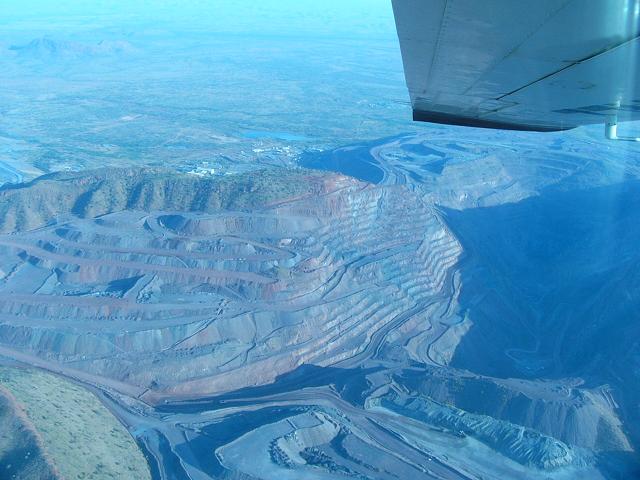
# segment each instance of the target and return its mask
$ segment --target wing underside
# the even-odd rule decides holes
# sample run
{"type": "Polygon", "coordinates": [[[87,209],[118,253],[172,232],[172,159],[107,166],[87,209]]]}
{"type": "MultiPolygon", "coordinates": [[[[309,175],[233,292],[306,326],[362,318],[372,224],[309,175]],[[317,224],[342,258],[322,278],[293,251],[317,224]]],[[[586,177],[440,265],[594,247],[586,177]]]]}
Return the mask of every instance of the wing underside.
{"type": "Polygon", "coordinates": [[[462,125],[540,131],[563,130],[586,124],[603,123],[613,116],[622,121],[640,119],[640,87],[638,71],[640,48],[640,0],[481,0],[393,0],[394,13],[415,120],[462,125]]]}

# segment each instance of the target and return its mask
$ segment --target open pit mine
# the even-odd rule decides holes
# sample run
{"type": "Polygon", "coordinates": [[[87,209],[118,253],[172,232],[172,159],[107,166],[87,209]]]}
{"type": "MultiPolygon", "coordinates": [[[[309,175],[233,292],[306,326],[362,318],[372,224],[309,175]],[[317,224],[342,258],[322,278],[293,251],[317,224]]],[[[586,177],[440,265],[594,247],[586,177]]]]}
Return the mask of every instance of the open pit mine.
{"type": "MultiPolygon", "coordinates": [[[[592,165],[578,160],[566,146],[521,161],[527,136],[518,147],[490,148],[478,141],[457,142],[442,135],[431,138],[408,136],[311,156],[301,163],[314,168],[270,168],[238,174],[204,177],[157,169],[105,169],[79,173],[57,173],[0,189],[0,348],[9,389],[40,371],[98,398],[137,443],[153,479],[439,479],[520,478],[524,479],[625,478],[638,472],[640,347],[638,341],[640,206],[637,165],[611,167],[596,151],[592,165]],[[16,377],[26,364],[35,369],[16,377]],[[620,233],[611,244],[610,228],[620,233]]],[[[31,466],[58,475],[57,457],[31,424],[21,441],[35,443],[43,453],[31,466]]],[[[0,407],[14,409],[13,393],[0,391],[0,407]]]]}

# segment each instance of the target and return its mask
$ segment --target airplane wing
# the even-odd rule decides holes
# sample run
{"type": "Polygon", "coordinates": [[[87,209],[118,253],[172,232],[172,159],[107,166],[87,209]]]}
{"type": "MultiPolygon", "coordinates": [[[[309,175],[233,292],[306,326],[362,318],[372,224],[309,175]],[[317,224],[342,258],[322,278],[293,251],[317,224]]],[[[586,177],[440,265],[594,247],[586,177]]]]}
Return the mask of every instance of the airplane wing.
{"type": "Polygon", "coordinates": [[[640,0],[393,0],[393,7],[407,81],[415,120],[459,125],[537,131],[551,131],[569,129],[580,125],[640,119],[640,0]]]}

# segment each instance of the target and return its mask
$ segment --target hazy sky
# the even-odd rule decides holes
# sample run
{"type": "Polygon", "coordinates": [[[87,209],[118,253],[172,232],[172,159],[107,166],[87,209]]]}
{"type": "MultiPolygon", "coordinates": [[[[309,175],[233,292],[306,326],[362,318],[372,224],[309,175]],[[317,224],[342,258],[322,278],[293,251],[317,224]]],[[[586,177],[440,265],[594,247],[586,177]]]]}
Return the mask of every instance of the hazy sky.
{"type": "Polygon", "coordinates": [[[54,2],[47,0],[0,0],[0,24],[6,35],[16,36],[37,34],[67,36],[95,30],[111,30],[157,27],[202,31],[236,33],[254,33],[272,35],[293,35],[366,36],[372,38],[389,38],[395,35],[395,31],[390,0],[173,0],[169,1],[151,0],[121,0],[99,1],[62,0],[54,2]]]}

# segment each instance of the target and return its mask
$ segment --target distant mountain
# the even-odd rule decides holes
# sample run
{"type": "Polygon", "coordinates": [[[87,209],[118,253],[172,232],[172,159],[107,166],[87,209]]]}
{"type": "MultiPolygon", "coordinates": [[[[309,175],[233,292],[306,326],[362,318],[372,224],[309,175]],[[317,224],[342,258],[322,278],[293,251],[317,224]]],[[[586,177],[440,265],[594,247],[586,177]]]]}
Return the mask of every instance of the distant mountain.
{"type": "Polygon", "coordinates": [[[104,40],[94,44],[86,44],[78,42],[62,41],[44,37],[33,40],[25,45],[12,45],[8,49],[15,52],[21,57],[26,58],[42,59],[59,58],[90,57],[94,57],[109,56],[127,54],[136,50],[129,42],[121,40],[104,40]]]}

